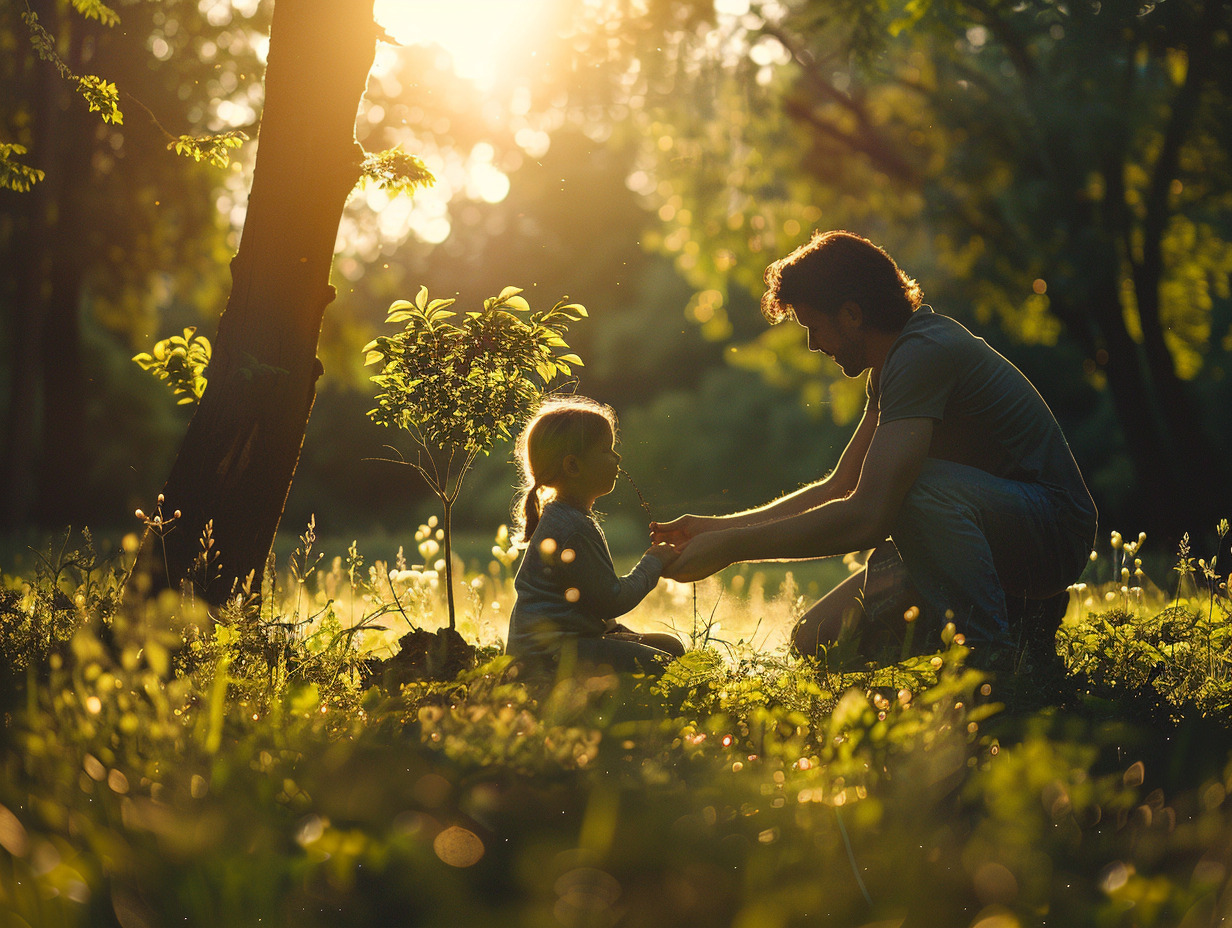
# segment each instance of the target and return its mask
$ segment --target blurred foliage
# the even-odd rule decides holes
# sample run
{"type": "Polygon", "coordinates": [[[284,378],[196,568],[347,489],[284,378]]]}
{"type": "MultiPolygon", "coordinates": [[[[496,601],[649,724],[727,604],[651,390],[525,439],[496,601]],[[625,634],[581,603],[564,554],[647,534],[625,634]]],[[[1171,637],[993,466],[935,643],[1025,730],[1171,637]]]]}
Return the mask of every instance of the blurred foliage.
{"type": "MultiPolygon", "coordinates": [[[[5,652],[3,775],[0,784],[0,911],[29,924],[288,923],[303,925],[615,924],[744,925],[1136,925],[1212,924],[1228,916],[1229,746],[1227,715],[1179,698],[1173,720],[1129,715],[1079,683],[1063,713],[1002,706],[996,696],[1015,689],[965,666],[961,640],[910,664],[845,677],[768,650],[694,647],[658,681],[607,675],[529,682],[491,646],[485,664],[459,676],[385,691],[365,684],[365,660],[406,616],[419,626],[441,616],[438,576],[403,559],[367,565],[355,548],[329,562],[316,555],[310,526],[280,583],[261,605],[241,595],[212,618],[190,600],[120,601],[128,554],[108,566],[84,546],[59,543],[25,581],[6,576],[0,596],[0,638],[5,652]]],[[[504,546],[486,574],[466,579],[485,599],[511,582],[504,546]]],[[[413,556],[434,558],[439,528],[422,525],[413,556]]],[[[789,624],[795,596],[768,601],[776,623],[789,624]]],[[[1078,647],[1088,674],[1106,658],[1078,647]]]]}
{"type": "MultiPolygon", "coordinates": [[[[660,0],[635,6],[614,4],[577,11],[560,56],[593,63],[573,94],[579,119],[592,128],[613,118],[612,136],[637,147],[637,163],[628,181],[659,222],[643,241],[671,256],[699,293],[690,313],[714,338],[727,338],[734,289],[761,292],[761,268],[803,241],[811,228],[853,228],[881,242],[925,285],[926,299],[975,328],[997,325],[1019,343],[1076,347],[1082,369],[1028,371],[1038,382],[1082,378],[1109,395],[1138,484],[1164,487],[1141,517],[1172,531],[1202,515],[1179,486],[1226,487],[1226,432],[1213,426],[1219,410],[1195,379],[1221,384],[1227,365],[1232,158],[1221,115],[1228,107],[1228,21],[1226,5],[1192,2],[1163,4],[1014,2],[708,2],[660,0]],[[625,18],[617,29],[609,19],[618,8],[625,18]],[[1170,453],[1183,442],[1194,455],[1170,453]]],[[[780,379],[785,337],[767,331],[744,356],[780,379]]],[[[817,378],[800,378],[817,399],[817,378]]]]}
{"type": "Polygon", "coordinates": [[[214,319],[225,298],[231,217],[241,176],[238,162],[225,174],[165,151],[174,136],[228,135],[255,121],[260,99],[258,52],[250,38],[265,27],[268,5],[252,3],[205,6],[186,0],[149,3],[124,0],[110,5],[123,21],[122,28],[107,27],[103,3],[32,3],[59,56],[77,72],[92,70],[125,93],[123,125],[105,126],[33,50],[19,15],[25,4],[0,4],[0,137],[29,150],[28,165],[46,177],[24,194],[0,191],[0,251],[10,272],[0,284],[0,467],[0,520],[11,533],[34,523],[54,526],[85,518],[112,525],[139,503],[132,490],[148,493],[150,472],[161,470],[182,425],[148,388],[144,392],[118,367],[160,328],[180,329],[214,319]]]}
{"type": "MultiPolygon", "coordinates": [[[[1162,418],[1152,403],[1115,402],[1091,318],[1097,269],[1132,338],[1143,338],[1134,279],[1145,263],[1149,214],[1169,216],[1160,233],[1162,326],[1170,357],[1203,415],[1177,432],[1160,460],[1225,461],[1186,437],[1210,433],[1220,449],[1219,412],[1230,400],[1226,133],[1220,120],[1225,26],[1217,22],[1202,91],[1160,214],[1155,174],[1169,137],[1160,131],[1185,81],[1196,6],[1187,0],[1140,10],[1131,4],[865,3],[659,1],[552,5],[530,40],[510,40],[501,51],[502,78],[487,88],[457,77],[445,51],[426,43],[382,49],[355,131],[366,150],[415,152],[439,182],[412,203],[392,200],[373,185],[351,197],[333,281],[340,295],[326,316],[319,353],[326,371],[286,515],[296,525],[316,511],[330,532],[392,528],[418,505],[413,489],[379,490],[387,482],[366,429],[351,418],[366,384],[359,349],[379,331],[383,307],[421,281],[434,293],[471,299],[515,281],[533,303],[547,294],[574,293],[593,315],[573,345],[588,361],[579,388],[619,409],[628,446],[691,439],[723,445],[711,456],[687,450],[688,469],[655,451],[633,473],[664,506],[763,500],[831,467],[844,436],[816,414],[849,423],[861,402],[860,385],[831,375],[784,326],[765,330],[755,307],[762,267],[819,226],[847,225],[882,241],[922,281],[933,304],[983,334],[1039,384],[1063,425],[1107,519],[1125,522],[1171,487],[1228,486],[1225,480],[1142,479],[1135,469],[1151,453],[1132,428],[1162,418]],[[735,451],[763,429],[709,413],[718,383],[741,384],[756,407],[799,424],[794,441],[776,426],[776,451],[739,457],[735,451]],[[1110,264],[1099,230],[1117,218],[1115,178],[1122,177],[1129,243],[1110,264]],[[764,386],[723,369],[730,362],[766,377],[764,386]],[[796,395],[810,415],[786,411],[796,395]]],[[[88,272],[74,304],[105,327],[85,345],[87,378],[133,354],[153,333],[204,324],[225,301],[226,265],[243,212],[247,150],[223,178],[164,155],[162,133],[128,106],[122,133],[104,131],[97,118],[62,126],[53,164],[87,151],[87,166],[52,172],[70,186],[54,203],[73,232],[53,250],[88,272]]],[[[269,5],[124,2],[114,4],[126,35],[93,21],[53,30],[63,49],[92,47],[98,71],[166,120],[184,114],[172,135],[201,136],[255,126],[261,100],[259,48],[269,5]]],[[[56,525],[78,517],[115,524],[137,504],[149,457],[165,458],[184,420],[160,397],[98,377],[66,392],[88,397],[80,480],[52,479],[32,517],[56,525]],[[105,461],[120,492],[73,494],[102,475],[105,461]],[[157,414],[148,427],[128,412],[134,399],[157,414]],[[123,418],[127,431],[107,428],[109,412],[123,418]]],[[[0,7],[0,112],[31,171],[50,167],[33,148],[31,75],[37,74],[18,8],[0,7]]],[[[15,326],[16,290],[3,289],[1,407],[13,396],[16,356],[31,344],[15,326]]],[[[511,478],[504,461],[481,462],[475,525],[507,508],[511,478]]],[[[34,267],[17,245],[33,241],[21,210],[0,215],[0,239],[13,267],[34,267]]],[[[64,351],[47,359],[65,384],[74,359],[64,351]]]]}

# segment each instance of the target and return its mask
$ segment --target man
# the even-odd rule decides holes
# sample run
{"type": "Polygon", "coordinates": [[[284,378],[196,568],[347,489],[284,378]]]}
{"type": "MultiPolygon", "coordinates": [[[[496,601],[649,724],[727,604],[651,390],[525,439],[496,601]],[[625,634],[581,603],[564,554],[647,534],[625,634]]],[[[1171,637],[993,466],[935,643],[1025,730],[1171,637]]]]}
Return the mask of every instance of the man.
{"type": "MultiPolygon", "coordinates": [[[[817,558],[876,548],[868,566],[838,585],[805,614],[793,632],[793,646],[809,656],[863,630],[902,634],[905,621],[917,620],[916,646],[935,645],[943,624],[952,620],[979,656],[1005,653],[1022,645],[1021,615],[1027,602],[1059,597],[1085,565],[1096,531],[1096,510],[1057,421],[1023,373],[957,322],[922,305],[922,292],[884,250],[858,235],[839,231],[821,234],[766,269],[762,312],[772,324],[790,316],[807,331],[809,349],[827,354],[849,378],[869,372],[865,414],[832,474],[760,508],[727,516],[686,516],[651,527],[655,540],[673,542],[682,553],[664,574],[682,582],[704,578],[735,562],[817,558]]],[[[1054,612],[1051,633],[1061,617],[1054,612]]]]}

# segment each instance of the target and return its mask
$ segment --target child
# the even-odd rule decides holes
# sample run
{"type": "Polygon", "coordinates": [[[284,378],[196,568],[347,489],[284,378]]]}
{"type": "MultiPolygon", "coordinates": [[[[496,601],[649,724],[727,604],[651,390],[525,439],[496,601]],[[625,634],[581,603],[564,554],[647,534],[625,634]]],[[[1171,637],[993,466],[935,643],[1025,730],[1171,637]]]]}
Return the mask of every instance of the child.
{"type": "Polygon", "coordinates": [[[628,575],[618,577],[604,536],[591,510],[596,499],[612,491],[619,472],[620,455],[615,450],[616,417],[611,408],[581,396],[548,399],[517,440],[523,491],[514,514],[521,527],[519,542],[527,548],[514,582],[517,599],[511,615],[507,652],[522,659],[556,662],[565,653],[587,664],[608,665],[619,671],[658,673],[685,649],[675,637],[665,634],[636,634],[614,620],[635,607],[657,583],[664,566],[674,558],[675,550],[665,543],[652,546],[628,575]]]}

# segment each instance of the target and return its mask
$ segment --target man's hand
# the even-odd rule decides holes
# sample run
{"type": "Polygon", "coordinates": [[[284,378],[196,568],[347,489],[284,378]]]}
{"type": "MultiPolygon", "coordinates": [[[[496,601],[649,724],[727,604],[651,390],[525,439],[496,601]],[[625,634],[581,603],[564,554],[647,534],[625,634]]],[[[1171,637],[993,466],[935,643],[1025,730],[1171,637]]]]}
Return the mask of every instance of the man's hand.
{"type": "Polygon", "coordinates": [[[698,516],[687,514],[665,523],[651,522],[650,527],[652,542],[663,543],[681,547],[700,534],[716,530],[721,527],[722,521],[719,517],[698,516]]]}
{"type": "Polygon", "coordinates": [[[733,563],[735,559],[729,552],[731,537],[728,533],[719,531],[707,531],[694,537],[683,546],[678,556],[663,572],[663,576],[679,582],[691,582],[703,579],[714,574],[733,563]]]}

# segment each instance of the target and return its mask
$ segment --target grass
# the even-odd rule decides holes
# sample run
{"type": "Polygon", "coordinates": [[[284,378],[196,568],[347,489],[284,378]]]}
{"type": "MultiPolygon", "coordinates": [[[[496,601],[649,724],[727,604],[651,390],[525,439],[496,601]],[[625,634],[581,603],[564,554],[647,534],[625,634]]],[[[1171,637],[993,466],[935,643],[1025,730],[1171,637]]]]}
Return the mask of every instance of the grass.
{"type": "MultiPolygon", "coordinates": [[[[942,651],[874,672],[838,675],[787,656],[784,637],[802,606],[800,586],[754,571],[693,588],[664,583],[629,621],[637,628],[675,630],[692,648],[660,681],[607,676],[521,682],[498,647],[512,598],[512,561],[505,538],[459,591],[461,632],[483,646],[480,665],[455,679],[413,683],[393,693],[364,685],[365,658],[390,652],[407,629],[445,624],[434,526],[423,526],[399,558],[367,561],[358,549],[318,559],[307,532],[264,603],[236,601],[213,617],[177,597],[121,603],[125,559],[100,568],[88,545],[57,547],[22,579],[6,576],[0,596],[0,646],[5,656],[4,772],[0,777],[0,921],[7,925],[107,925],[708,926],[1115,926],[1214,925],[1231,916],[1229,841],[1228,606],[1225,592],[1191,571],[1176,594],[1118,583],[1076,588],[1057,644],[1071,674],[1059,705],[1001,701],[1026,686],[969,669],[960,639],[949,636],[942,651]]],[[[1119,579],[1124,543],[1091,569],[1119,579]]]]}

